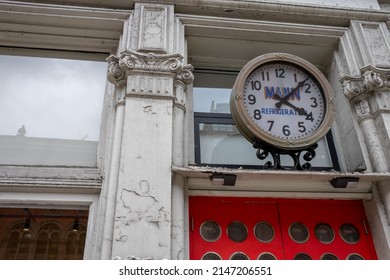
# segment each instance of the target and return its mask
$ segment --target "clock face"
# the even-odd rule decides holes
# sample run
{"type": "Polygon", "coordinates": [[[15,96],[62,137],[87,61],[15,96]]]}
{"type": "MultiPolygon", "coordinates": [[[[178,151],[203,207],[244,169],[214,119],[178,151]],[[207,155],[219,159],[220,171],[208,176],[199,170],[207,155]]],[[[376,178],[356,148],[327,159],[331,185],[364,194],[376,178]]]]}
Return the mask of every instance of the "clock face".
{"type": "Polygon", "coordinates": [[[295,58],[286,60],[269,59],[264,63],[254,63],[247,72],[240,73],[233,91],[234,98],[232,111],[233,119],[240,119],[235,123],[247,139],[252,141],[256,138],[278,147],[290,149],[307,146],[315,143],[329,130],[331,118],[329,112],[331,105],[322,84],[325,80],[322,76],[318,79],[318,70],[313,68],[307,69],[306,63],[300,64],[294,63],[295,58]]]}

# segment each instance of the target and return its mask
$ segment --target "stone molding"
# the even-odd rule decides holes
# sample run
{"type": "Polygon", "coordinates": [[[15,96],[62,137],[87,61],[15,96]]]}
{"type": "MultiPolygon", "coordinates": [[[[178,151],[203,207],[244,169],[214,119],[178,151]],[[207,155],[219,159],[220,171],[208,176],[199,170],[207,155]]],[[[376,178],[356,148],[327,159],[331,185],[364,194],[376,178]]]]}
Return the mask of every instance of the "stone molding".
{"type": "Polygon", "coordinates": [[[129,75],[137,73],[156,74],[174,74],[175,80],[183,83],[187,85],[192,83],[194,78],[193,73],[193,68],[191,65],[183,63],[183,56],[177,53],[175,54],[166,54],[144,53],[135,52],[130,50],[123,50],[119,57],[112,55],[106,59],[109,63],[108,72],[108,80],[118,86],[122,86],[125,85],[129,75]]]}

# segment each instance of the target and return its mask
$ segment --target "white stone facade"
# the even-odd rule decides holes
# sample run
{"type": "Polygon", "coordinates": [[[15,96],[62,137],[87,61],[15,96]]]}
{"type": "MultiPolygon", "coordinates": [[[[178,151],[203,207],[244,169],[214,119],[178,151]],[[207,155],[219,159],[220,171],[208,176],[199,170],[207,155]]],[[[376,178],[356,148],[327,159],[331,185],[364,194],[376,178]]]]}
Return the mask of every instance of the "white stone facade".
{"type": "Polygon", "coordinates": [[[0,165],[0,206],[28,207],[33,206],[90,209],[84,259],[124,259],[128,258],[189,259],[188,232],[188,195],[211,195],[300,198],[360,199],[364,202],[377,254],[379,259],[390,259],[390,47],[388,24],[390,1],[340,0],[227,1],[223,0],[197,1],[97,1],[91,0],[43,1],[4,1],[0,2],[0,44],[3,51],[14,48],[41,49],[78,52],[107,58],[108,64],[106,95],[102,118],[97,167],[55,167],[0,165]],[[312,172],[308,171],[278,171],[212,168],[194,166],[193,106],[192,95],[195,68],[208,68],[239,71],[246,62],[259,55],[274,51],[291,53],[304,58],[318,67],[327,77],[334,91],[336,110],[336,120],[332,128],[341,171],[312,172]],[[209,178],[213,172],[224,172],[238,175],[235,187],[214,189],[209,178]],[[360,179],[358,186],[352,189],[334,189],[329,182],[333,177],[354,176],[360,179]]]}

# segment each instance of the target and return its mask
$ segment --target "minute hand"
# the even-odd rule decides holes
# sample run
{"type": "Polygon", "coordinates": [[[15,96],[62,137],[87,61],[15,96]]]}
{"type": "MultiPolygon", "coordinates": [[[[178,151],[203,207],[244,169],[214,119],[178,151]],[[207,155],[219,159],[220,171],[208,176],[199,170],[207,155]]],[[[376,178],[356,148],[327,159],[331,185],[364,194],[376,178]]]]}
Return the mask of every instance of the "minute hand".
{"type": "MultiPolygon", "coordinates": [[[[297,111],[298,115],[308,115],[304,109],[302,108],[297,107],[288,101],[285,101],[282,103],[288,106],[297,111]]],[[[281,100],[281,97],[277,95],[276,95],[277,97],[276,98],[280,100],[281,100]]]]}
{"type": "Polygon", "coordinates": [[[305,78],[305,79],[299,82],[298,83],[296,87],[285,96],[280,98],[280,99],[281,100],[274,105],[278,108],[280,108],[283,103],[287,103],[286,102],[297,90],[303,86],[305,82],[310,78],[308,77],[305,78]]]}

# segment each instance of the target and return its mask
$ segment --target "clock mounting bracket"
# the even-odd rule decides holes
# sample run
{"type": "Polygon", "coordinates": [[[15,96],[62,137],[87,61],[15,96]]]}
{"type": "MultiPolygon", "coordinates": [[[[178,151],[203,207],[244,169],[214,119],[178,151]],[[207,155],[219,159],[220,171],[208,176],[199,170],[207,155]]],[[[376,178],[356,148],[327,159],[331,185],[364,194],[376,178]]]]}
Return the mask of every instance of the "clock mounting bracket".
{"type": "Polygon", "coordinates": [[[262,166],[266,169],[285,170],[309,170],[312,166],[310,161],[314,159],[316,155],[316,151],[315,151],[318,146],[317,142],[305,148],[289,149],[282,149],[268,144],[258,139],[253,141],[253,146],[256,150],[256,156],[261,160],[266,159],[270,154],[274,162],[268,161],[262,166]],[[293,166],[283,166],[282,160],[282,156],[289,156],[293,161],[293,166]]]}

